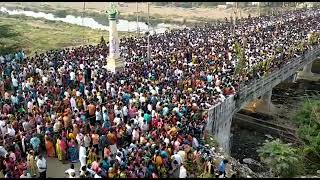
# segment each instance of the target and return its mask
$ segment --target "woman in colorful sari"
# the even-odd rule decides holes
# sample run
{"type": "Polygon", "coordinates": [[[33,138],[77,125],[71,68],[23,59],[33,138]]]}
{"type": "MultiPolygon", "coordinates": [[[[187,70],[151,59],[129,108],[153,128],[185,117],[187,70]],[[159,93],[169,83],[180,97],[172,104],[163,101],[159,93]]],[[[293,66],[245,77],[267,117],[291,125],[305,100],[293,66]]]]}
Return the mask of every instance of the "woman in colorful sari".
{"type": "Polygon", "coordinates": [[[16,157],[16,159],[21,159],[21,152],[20,148],[18,144],[15,144],[15,152],[14,153],[16,157]]]}
{"type": "Polygon", "coordinates": [[[59,160],[60,161],[62,161],[62,154],[60,146],[61,141],[61,137],[60,136],[57,138],[56,145],[56,153],[59,160]]]}
{"type": "Polygon", "coordinates": [[[62,137],[60,141],[60,147],[62,158],[63,163],[64,163],[67,157],[67,143],[65,139],[65,137],[62,137]]]}
{"type": "Polygon", "coordinates": [[[49,136],[47,135],[45,135],[45,145],[48,158],[49,157],[55,157],[55,154],[54,145],[49,136]]]}
{"type": "Polygon", "coordinates": [[[37,175],[37,169],[34,153],[32,149],[28,154],[27,157],[27,163],[28,171],[29,171],[31,176],[33,177],[37,175]]]}
{"type": "Polygon", "coordinates": [[[30,141],[30,143],[37,154],[39,151],[40,143],[41,143],[40,139],[34,134],[30,141]]]}
{"type": "Polygon", "coordinates": [[[79,158],[77,147],[75,140],[71,139],[68,144],[68,158],[70,162],[75,163],[78,161],[78,156],[79,158]]]}
{"type": "Polygon", "coordinates": [[[27,164],[23,161],[25,160],[19,159],[18,160],[18,164],[17,164],[15,172],[16,172],[15,174],[15,178],[20,178],[20,177],[23,173],[23,171],[27,169],[27,164]]]}
{"type": "Polygon", "coordinates": [[[89,152],[87,161],[87,165],[91,165],[92,163],[93,162],[97,160],[97,156],[95,152],[95,149],[92,147],[89,152]]]}

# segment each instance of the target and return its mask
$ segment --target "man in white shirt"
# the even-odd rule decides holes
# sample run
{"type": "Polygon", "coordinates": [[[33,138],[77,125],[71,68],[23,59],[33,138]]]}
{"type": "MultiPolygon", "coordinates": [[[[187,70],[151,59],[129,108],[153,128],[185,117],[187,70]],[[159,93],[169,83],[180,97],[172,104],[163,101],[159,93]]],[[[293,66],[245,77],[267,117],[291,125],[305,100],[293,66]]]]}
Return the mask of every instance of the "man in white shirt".
{"type": "Polygon", "coordinates": [[[73,111],[77,109],[76,101],[74,97],[72,96],[70,99],[70,104],[73,111]]]}
{"type": "Polygon", "coordinates": [[[30,172],[29,174],[26,169],[25,171],[24,169],[22,176],[21,174],[20,178],[31,178],[30,172]]]}
{"type": "Polygon", "coordinates": [[[1,132],[3,136],[7,133],[7,128],[6,121],[4,120],[0,120],[0,124],[1,132]]]}
{"type": "Polygon", "coordinates": [[[46,178],[46,175],[47,165],[46,161],[42,155],[40,154],[38,157],[38,159],[36,165],[37,165],[40,176],[39,178],[46,178]]]}
{"type": "Polygon", "coordinates": [[[177,161],[179,166],[180,165],[181,165],[183,161],[180,155],[175,151],[173,156],[172,154],[172,159],[177,161]]]}
{"type": "Polygon", "coordinates": [[[60,128],[61,130],[62,124],[59,120],[56,120],[56,121],[53,127],[53,131],[55,132],[59,132],[60,128]]]}
{"type": "Polygon", "coordinates": [[[18,87],[18,81],[15,76],[14,78],[13,76],[12,80],[12,84],[15,89],[19,88],[18,87]]]}
{"type": "Polygon", "coordinates": [[[30,113],[32,113],[33,103],[32,99],[31,101],[30,99],[27,104],[29,114],[30,113]]]}
{"type": "Polygon", "coordinates": [[[0,56],[0,63],[3,64],[5,63],[5,58],[2,56],[0,56]]]}
{"type": "Polygon", "coordinates": [[[114,117],[114,123],[117,125],[119,125],[121,122],[120,114],[119,113],[115,119],[114,117]]]}
{"type": "Polygon", "coordinates": [[[15,131],[12,127],[11,124],[9,124],[7,125],[8,129],[7,127],[8,131],[7,129],[7,134],[12,137],[15,137],[15,131]]]}
{"type": "Polygon", "coordinates": [[[71,164],[69,169],[66,170],[65,173],[66,174],[70,175],[69,176],[69,178],[75,178],[71,175],[73,175],[74,172],[75,174],[74,164],[71,164]]]}
{"type": "Polygon", "coordinates": [[[180,171],[179,178],[187,178],[187,173],[186,169],[183,165],[183,163],[180,167],[180,171]]]}
{"type": "Polygon", "coordinates": [[[81,145],[79,149],[79,158],[81,166],[80,164],[80,171],[83,166],[86,166],[86,149],[83,144],[82,142],[81,145]]]}
{"type": "Polygon", "coordinates": [[[70,74],[70,80],[73,81],[75,80],[75,72],[71,71],[70,74]]]}
{"type": "Polygon", "coordinates": [[[124,121],[126,123],[128,119],[128,109],[126,105],[125,104],[122,108],[122,112],[124,121]]]}

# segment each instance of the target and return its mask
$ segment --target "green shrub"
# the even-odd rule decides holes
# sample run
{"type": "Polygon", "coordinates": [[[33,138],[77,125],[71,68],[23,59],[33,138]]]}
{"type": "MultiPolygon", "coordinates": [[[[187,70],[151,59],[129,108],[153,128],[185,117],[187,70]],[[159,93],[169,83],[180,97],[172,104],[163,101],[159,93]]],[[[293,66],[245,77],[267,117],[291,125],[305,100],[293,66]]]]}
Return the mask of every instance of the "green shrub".
{"type": "Polygon", "coordinates": [[[304,103],[300,111],[296,114],[295,118],[294,118],[298,125],[298,134],[305,144],[302,148],[303,156],[306,159],[305,164],[306,162],[306,167],[308,171],[313,172],[319,169],[320,167],[320,101],[318,100],[314,100],[312,101],[308,101],[304,103]]]}
{"type": "Polygon", "coordinates": [[[280,139],[269,141],[268,139],[257,151],[259,154],[260,158],[263,163],[267,165],[267,166],[276,176],[287,177],[292,177],[296,175],[301,173],[303,168],[298,149],[290,146],[289,144],[285,144],[280,141],[280,139]]]}
{"type": "Polygon", "coordinates": [[[55,12],[54,15],[59,18],[65,18],[68,14],[66,10],[59,10],[55,12]]]}

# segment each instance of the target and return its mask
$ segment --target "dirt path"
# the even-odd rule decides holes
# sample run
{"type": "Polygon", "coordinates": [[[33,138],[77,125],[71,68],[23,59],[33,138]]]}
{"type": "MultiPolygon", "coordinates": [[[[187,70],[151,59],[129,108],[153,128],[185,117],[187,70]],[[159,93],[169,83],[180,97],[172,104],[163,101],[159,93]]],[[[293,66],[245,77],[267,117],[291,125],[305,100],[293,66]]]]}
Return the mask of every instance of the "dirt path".
{"type": "MultiPolygon", "coordinates": [[[[48,166],[47,177],[48,178],[64,178],[67,176],[64,174],[65,170],[66,170],[70,168],[70,163],[66,164],[61,163],[57,158],[46,158],[48,166]]],[[[79,173],[77,170],[79,170],[80,166],[80,163],[76,163],[75,166],[76,174],[78,177],[79,173]]]]}

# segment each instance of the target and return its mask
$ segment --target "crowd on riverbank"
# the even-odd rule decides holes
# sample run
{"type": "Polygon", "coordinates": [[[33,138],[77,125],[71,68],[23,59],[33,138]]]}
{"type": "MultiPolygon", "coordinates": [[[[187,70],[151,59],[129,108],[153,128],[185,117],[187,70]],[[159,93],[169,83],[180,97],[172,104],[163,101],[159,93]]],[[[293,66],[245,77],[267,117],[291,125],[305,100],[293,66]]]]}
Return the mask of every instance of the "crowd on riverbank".
{"type": "MultiPolygon", "coordinates": [[[[210,149],[204,145],[205,130],[207,115],[204,110],[222,101],[228,96],[236,93],[240,84],[247,83],[283,66],[294,57],[299,56],[312,48],[308,40],[308,33],[319,32],[320,10],[305,10],[283,14],[278,16],[252,17],[235,21],[229,20],[212,25],[207,24],[195,27],[169,31],[163,34],[158,34],[150,36],[151,52],[151,59],[147,61],[147,37],[136,38],[130,37],[121,39],[120,46],[121,56],[125,58],[126,66],[123,71],[113,74],[105,70],[109,48],[104,44],[83,46],[78,48],[67,48],[60,50],[53,50],[27,58],[22,51],[12,56],[0,56],[1,69],[0,94],[0,125],[4,148],[0,150],[3,157],[0,163],[3,175],[7,177],[25,177],[28,173],[32,176],[38,174],[37,162],[40,153],[50,157],[56,157],[63,162],[75,163],[80,161],[81,166],[80,177],[113,177],[143,178],[172,177],[183,178],[193,176],[204,168],[200,165],[212,160],[210,149]],[[238,69],[242,62],[242,69],[238,69]]],[[[219,168],[211,169],[212,173],[224,174],[226,160],[222,161],[219,168]]]]}

